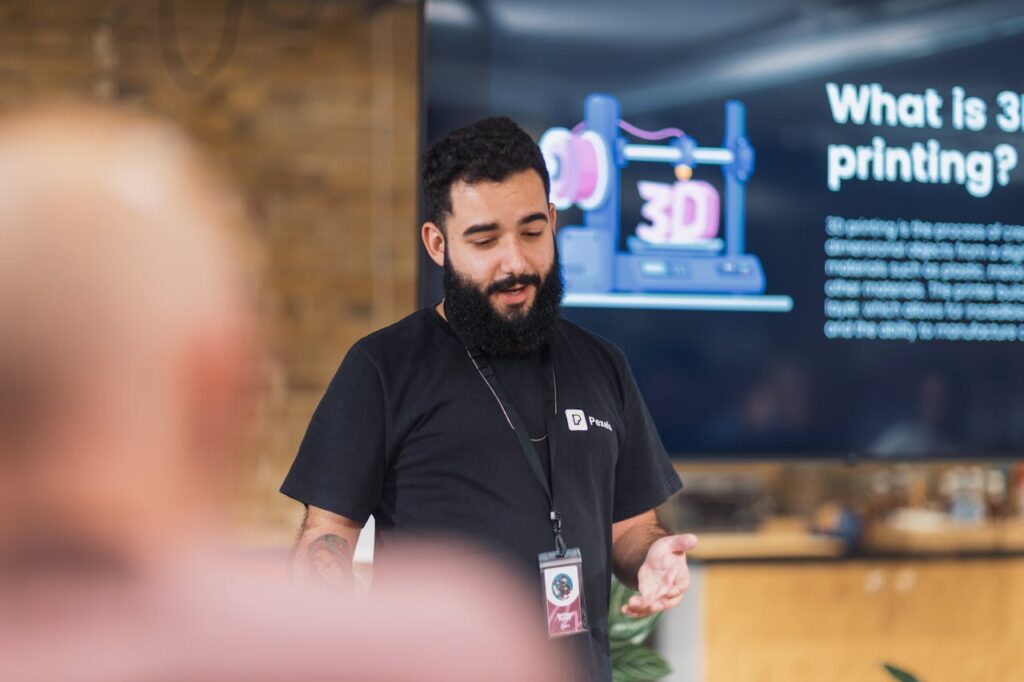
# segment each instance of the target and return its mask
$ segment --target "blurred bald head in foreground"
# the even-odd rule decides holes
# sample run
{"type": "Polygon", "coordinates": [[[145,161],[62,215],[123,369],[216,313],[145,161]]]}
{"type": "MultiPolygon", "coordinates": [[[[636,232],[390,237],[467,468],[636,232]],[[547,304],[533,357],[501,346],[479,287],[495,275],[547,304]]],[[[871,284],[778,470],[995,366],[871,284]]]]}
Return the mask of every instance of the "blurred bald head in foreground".
{"type": "Polygon", "coordinates": [[[45,568],[118,563],[126,570],[141,562],[163,560],[185,536],[192,542],[215,522],[230,453],[236,446],[251,376],[253,277],[246,267],[240,204],[179,131],[169,125],[121,112],[81,106],[39,109],[0,123],[0,414],[3,480],[17,485],[0,493],[0,536],[20,545],[22,560],[57,561],[45,568]]]}
{"type": "Polygon", "coordinates": [[[239,202],[176,127],[128,113],[87,106],[41,108],[0,121],[0,613],[0,679],[139,681],[166,680],[548,680],[555,662],[540,643],[543,624],[529,624],[533,611],[490,565],[452,550],[408,549],[409,574],[384,576],[373,600],[285,586],[224,557],[223,509],[232,457],[239,448],[260,346],[254,325],[255,269],[239,202]],[[451,551],[458,564],[438,560],[438,551],[451,551]]]}

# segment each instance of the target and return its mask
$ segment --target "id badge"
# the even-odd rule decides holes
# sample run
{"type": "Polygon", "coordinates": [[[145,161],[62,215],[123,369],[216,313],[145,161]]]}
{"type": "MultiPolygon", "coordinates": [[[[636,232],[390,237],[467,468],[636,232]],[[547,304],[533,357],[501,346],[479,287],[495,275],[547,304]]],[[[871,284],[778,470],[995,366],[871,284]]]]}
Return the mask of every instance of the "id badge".
{"type": "Polygon", "coordinates": [[[538,556],[547,610],[548,633],[550,637],[560,637],[588,631],[583,599],[582,562],[581,554],[578,548],[567,549],[562,558],[555,552],[542,553],[538,556]]]}

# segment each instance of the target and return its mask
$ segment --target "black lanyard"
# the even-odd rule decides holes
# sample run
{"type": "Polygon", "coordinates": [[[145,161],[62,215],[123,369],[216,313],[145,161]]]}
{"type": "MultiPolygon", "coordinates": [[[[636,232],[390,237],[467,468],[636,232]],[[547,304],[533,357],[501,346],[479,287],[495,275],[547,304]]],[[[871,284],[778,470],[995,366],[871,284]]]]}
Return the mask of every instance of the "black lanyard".
{"type": "Polygon", "coordinates": [[[555,454],[557,402],[557,390],[551,357],[550,346],[545,345],[541,352],[541,363],[545,380],[544,403],[544,418],[548,441],[548,448],[551,465],[551,482],[545,473],[538,455],[530,440],[526,426],[515,407],[505,394],[493,369],[482,350],[467,348],[467,353],[481,377],[490,389],[517,439],[519,446],[536,478],[545,492],[549,502],[549,519],[552,525],[557,555],[562,558],[566,552],[566,546],[561,531],[561,516],[555,506],[553,483],[555,464],[555,454]]]}

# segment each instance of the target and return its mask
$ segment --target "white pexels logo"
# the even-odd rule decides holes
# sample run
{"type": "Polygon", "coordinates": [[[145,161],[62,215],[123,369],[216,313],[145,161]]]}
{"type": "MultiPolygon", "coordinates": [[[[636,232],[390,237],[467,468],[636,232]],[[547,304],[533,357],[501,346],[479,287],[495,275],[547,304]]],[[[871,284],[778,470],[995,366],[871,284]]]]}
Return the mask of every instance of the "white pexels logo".
{"type": "Polygon", "coordinates": [[[588,428],[586,417],[582,410],[574,409],[567,409],[565,412],[569,430],[574,431],[586,431],[588,428]]]}
{"type": "Polygon", "coordinates": [[[590,425],[610,431],[614,431],[609,422],[592,417],[587,417],[582,410],[574,409],[567,409],[565,412],[569,430],[574,431],[587,431],[590,425]]]}

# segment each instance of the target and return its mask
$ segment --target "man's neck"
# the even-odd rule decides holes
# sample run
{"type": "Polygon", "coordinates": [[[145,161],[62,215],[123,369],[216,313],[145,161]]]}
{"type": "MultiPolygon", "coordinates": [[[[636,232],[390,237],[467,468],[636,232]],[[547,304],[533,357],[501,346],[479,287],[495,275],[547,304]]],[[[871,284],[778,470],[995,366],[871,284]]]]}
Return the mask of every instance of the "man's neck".
{"type": "Polygon", "coordinates": [[[435,310],[440,317],[444,320],[447,321],[446,315],[444,309],[444,299],[435,306],[435,310]]]}

